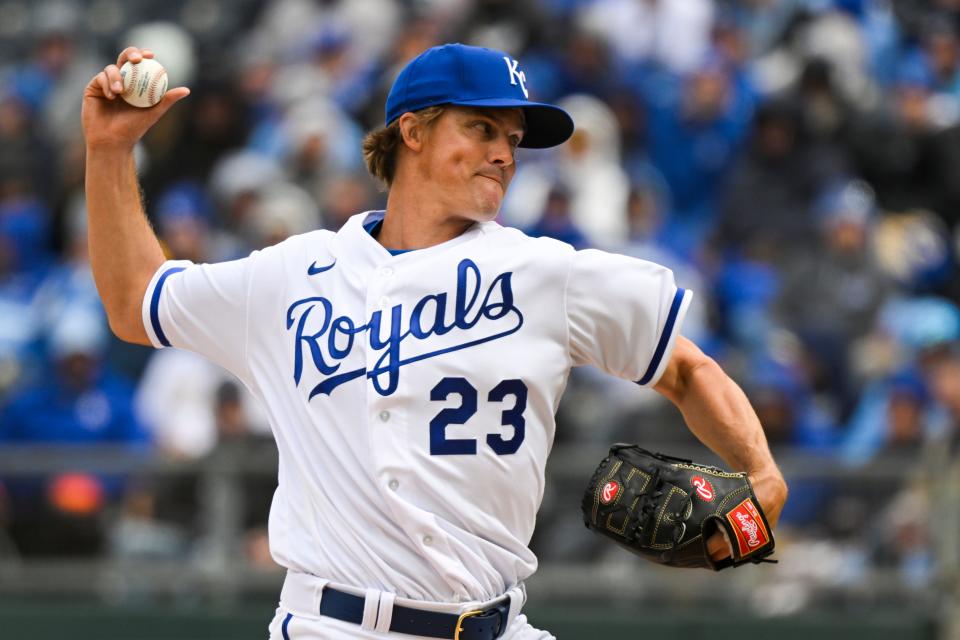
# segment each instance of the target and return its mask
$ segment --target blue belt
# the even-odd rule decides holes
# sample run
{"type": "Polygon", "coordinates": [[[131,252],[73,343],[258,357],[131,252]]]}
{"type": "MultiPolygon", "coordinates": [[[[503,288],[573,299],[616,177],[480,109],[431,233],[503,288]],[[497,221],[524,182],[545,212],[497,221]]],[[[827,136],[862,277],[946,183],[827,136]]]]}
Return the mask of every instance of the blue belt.
{"type": "MultiPolygon", "coordinates": [[[[485,610],[468,612],[459,615],[428,611],[394,605],[390,627],[391,632],[435,638],[444,638],[456,640],[493,640],[503,635],[508,624],[510,601],[508,596],[504,601],[485,610]]],[[[365,603],[365,598],[327,587],[323,591],[320,607],[320,614],[358,625],[362,623],[365,603]]]]}

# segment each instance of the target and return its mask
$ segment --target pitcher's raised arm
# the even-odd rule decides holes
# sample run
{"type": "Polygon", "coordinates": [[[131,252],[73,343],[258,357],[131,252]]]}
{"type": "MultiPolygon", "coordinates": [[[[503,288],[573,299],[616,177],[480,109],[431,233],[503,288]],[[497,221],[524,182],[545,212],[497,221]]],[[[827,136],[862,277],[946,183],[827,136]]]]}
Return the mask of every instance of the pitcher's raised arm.
{"type": "Polygon", "coordinates": [[[149,281],[164,259],[159,243],[145,215],[136,174],[133,152],[135,144],[175,103],[190,94],[186,87],[170,89],[158,104],[149,108],[137,108],[120,99],[123,87],[119,68],[128,60],[134,63],[154,56],[151,51],[130,47],[120,53],[116,64],[108,65],[89,82],[83,96],[82,123],[86,146],[86,199],[89,225],[88,236],[91,263],[96,284],[114,333],[125,341],[143,344],[150,344],[141,320],[141,301],[149,281]]]}

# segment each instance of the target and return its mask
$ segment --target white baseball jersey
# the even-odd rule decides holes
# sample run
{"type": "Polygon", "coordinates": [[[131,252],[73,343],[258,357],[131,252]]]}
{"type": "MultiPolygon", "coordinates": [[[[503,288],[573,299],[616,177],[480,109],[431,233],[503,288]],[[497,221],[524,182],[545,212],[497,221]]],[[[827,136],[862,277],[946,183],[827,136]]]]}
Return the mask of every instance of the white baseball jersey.
{"type": "Polygon", "coordinates": [[[354,215],[338,233],[322,230],[297,236],[238,261],[209,265],[169,261],[158,270],[145,293],[142,318],[153,345],[185,348],[204,355],[237,375],[264,404],[279,449],[279,482],[270,512],[269,535],[273,558],[282,566],[340,583],[392,592],[407,598],[445,602],[492,599],[532,575],[538,562],[528,546],[543,493],[545,464],[554,437],[554,415],[572,366],[590,364],[643,385],[655,384],[666,365],[692,294],[675,286],[671,271],[653,263],[595,250],[578,251],[552,239],[533,239],[493,222],[476,224],[459,237],[432,247],[392,256],[364,227],[383,217],[383,211],[354,215]]]}

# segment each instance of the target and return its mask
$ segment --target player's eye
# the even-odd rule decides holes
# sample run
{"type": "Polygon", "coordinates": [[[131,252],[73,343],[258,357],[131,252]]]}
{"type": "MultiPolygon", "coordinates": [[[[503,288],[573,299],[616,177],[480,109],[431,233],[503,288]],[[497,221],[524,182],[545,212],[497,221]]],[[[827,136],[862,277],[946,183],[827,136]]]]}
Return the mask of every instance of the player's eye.
{"type": "Polygon", "coordinates": [[[480,120],[482,121],[474,121],[473,126],[484,134],[489,136],[492,132],[492,127],[488,122],[480,120]]]}

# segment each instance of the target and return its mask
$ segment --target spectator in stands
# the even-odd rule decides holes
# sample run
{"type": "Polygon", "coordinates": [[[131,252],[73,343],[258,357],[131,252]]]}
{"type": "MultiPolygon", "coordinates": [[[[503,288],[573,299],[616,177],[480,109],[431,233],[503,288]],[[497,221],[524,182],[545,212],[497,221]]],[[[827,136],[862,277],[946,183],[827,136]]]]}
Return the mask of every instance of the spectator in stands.
{"type": "MultiPolygon", "coordinates": [[[[49,339],[49,349],[55,368],[45,380],[14,395],[0,416],[0,443],[20,445],[41,443],[74,446],[100,444],[127,444],[137,447],[147,445],[147,438],[133,414],[130,388],[106,368],[101,358],[106,335],[101,318],[78,311],[65,314],[49,339]]],[[[66,472],[47,477],[7,479],[13,505],[12,535],[21,552],[27,554],[93,553],[102,547],[104,534],[100,518],[108,498],[116,498],[122,492],[123,482],[120,478],[72,472],[66,472]]]]}
{"type": "Polygon", "coordinates": [[[847,127],[853,111],[846,97],[839,89],[834,78],[834,70],[826,59],[814,58],[806,63],[793,93],[793,98],[798,106],[802,129],[813,145],[822,145],[831,147],[824,153],[831,153],[842,157],[843,150],[840,146],[847,133],[847,127]]]}
{"type": "Polygon", "coordinates": [[[288,180],[307,191],[318,202],[323,202],[331,180],[334,176],[362,168],[361,146],[362,134],[355,122],[330,100],[319,98],[298,101],[289,107],[275,138],[281,146],[279,153],[288,180]]]}
{"type": "Polygon", "coordinates": [[[216,388],[228,374],[204,359],[183,351],[170,349],[157,352],[150,358],[138,388],[136,402],[138,413],[149,430],[161,454],[171,458],[195,459],[207,455],[216,444],[217,438],[213,401],[216,388]]]}
{"type": "Polygon", "coordinates": [[[251,33],[247,47],[262,52],[271,59],[280,61],[286,66],[293,66],[299,62],[300,55],[322,27],[336,27],[349,34],[363,34],[348,43],[349,55],[356,60],[377,59],[386,52],[403,23],[400,4],[394,0],[369,0],[365,2],[351,2],[347,0],[328,0],[320,3],[310,0],[278,0],[265,5],[251,33]]]}
{"type": "Polygon", "coordinates": [[[646,108],[638,93],[629,87],[625,86],[616,89],[607,97],[606,102],[614,114],[619,132],[619,143],[621,150],[623,167],[633,181],[651,170],[647,146],[648,129],[646,108]]]}
{"type": "Polygon", "coordinates": [[[53,366],[51,374],[39,383],[14,395],[6,407],[0,420],[0,437],[3,441],[24,443],[51,442],[68,444],[109,443],[145,444],[147,439],[132,411],[132,391],[126,383],[116,377],[102,361],[107,334],[102,318],[83,309],[66,310],[48,340],[48,349],[53,366]]]}
{"type": "Polygon", "coordinates": [[[259,249],[276,244],[295,234],[307,233],[320,227],[321,220],[317,201],[305,190],[293,184],[280,182],[269,186],[262,191],[258,200],[251,210],[249,236],[253,238],[254,246],[259,249]]]}
{"type": "Polygon", "coordinates": [[[648,130],[650,160],[663,174],[670,188],[672,207],[672,216],[667,230],[670,243],[681,255],[692,255],[694,247],[702,243],[716,222],[716,202],[728,169],[748,131],[754,107],[752,95],[745,95],[733,84],[726,63],[716,55],[710,55],[693,71],[682,78],[678,89],[671,90],[669,81],[651,86],[652,95],[645,96],[649,111],[648,130]]]}
{"type": "Polygon", "coordinates": [[[153,152],[152,157],[160,161],[151,166],[149,174],[144,178],[144,189],[159,190],[179,181],[195,181],[204,182],[210,178],[214,167],[222,156],[242,147],[247,135],[247,124],[244,119],[248,112],[248,107],[242,102],[242,96],[233,83],[219,78],[193,88],[190,102],[184,105],[183,120],[179,129],[164,136],[156,135],[148,137],[145,141],[153,152]]]}
{"type": "Polygon", "coordinates": [[[782,289],[782,274],[773,266],[771,256],[740,256],[735,254],[720,263],[714,276],[714,300],[717,310],[717,329],[722,337],[748,357],[755,357],[766,353],[772,334],[777,328],[773,315],[773,306],[782,289]]]}
{"type": "Polygon", "coordinates": [[[931,19],[924,31],[922,55],[931,75],[932,87],[935,93],[952,99],[955,112],[954,120],[960,116],[960,112],[956,112],[960,107],[957,102],[960,98],[960,43],[957,36],[955,24],[943,19],[931,19]]]}
{"type": "Polygon", "coordinates": [[[85,206],[72,209],[67,213],[63,232],[64,236],[62,258],[51,266],[38,288],[35,300],[36,314],[39,329],[46,335],[53,335],[64,318],[79,313],[88,318],[97,319],[102,327],[107,327],[107,319],[102,307],[90,267],[86,231],[85,206]]]}
{"type": "Polygon", "coordinates": [[[892,90],[892,99],[883,101],[880,107],[857,119],[851,130],[850,147],[858,172],[875,188],[880,206],[885,210],[899,212],[920,208],[932,211],[939,215],[950,229],[954,229],[960,217],[960,126],[940,112],[933,91],[933,76],[923,60],[912,57],[901,61],[898,80],[892,90]]]}
{"type": "MultiPolygon", "coordinates": [[[[189,540],[186,527],[161,517],[157,504],[157,488],[150,482],[135,480],[127,487],[116,519],[111,521],[107,535],[108,549],[111,559],[123,561],[145,560],[150,561],[164,560],[177,561],[189,553],[189,540]]],[[[119,578],[116,588],[135,594],[144,588],[134,576],[125,575],[119,578]]]]}
{"type": "Polygon", "coordinates": [[[329,101],[335,105],[335,95],[341,91],[340,84],[350,79],[350,71],[356,72],[350,51],[351,34],[345,31],[341,25],[335,23],[317,23],[311,29],[312,33],[306,34],[303,42],[291,48],[285,63],[275,69],[276,76],[271,85],[272,100],[284,110],[298,103],[329,101]]]}
{"type": "Polygon", "coordinates": [[[202,187],[197,182],[181,182],[164,191],[157,203],[156,216],[158,231],[166,253],[173,259],[184,259],[199,263],[208,262],[216,251],[209,246],[212,240],[209,227],[212,207],[202,187]]]}
{"type": "Polygon", "coordinates": [[[847,461],[854,463],[866,463],[875,456],[887,453],[899,454],[920,463],[920,456],[923,446],[928,443],[937,425],[930,409],[930,398],[923,381],[915,371],[907,370],[871,385],[862,394],[844,434],[840,452],[847,461]]]}
{"type": "Polygon", "coordinates": [[[217,210],[216,222],[222,233],[223,246],[221,259],[231,259],[245,256],[256,247],[256,239],[249,235],[254,227],[251,219],[262,192],[270,185],[283,180],[283,170],[276,161],[259,153],[248,151],[240,151],[220,157],[209,180],[209,189],[217,210]]]}
{"type": "Polygon", "coordinates": [[[806,253],[811,248],[816,231],[816,224],[809,212],[815,195],[839,169],[840,161],[821,148],[810,147],[804,140],[798,104],[786,99],[775,99],[760,106],[753,121],[748,148],[732,169],[720,200],[720,220],[719,239],[721,246],[749,256],[761,256],[786,262],[796,253],[806,253]]]}
{"type": "Polygon", "coordinates": [[[572,245],[578,249],[587,248],[589,244],[586,237],[574,223],[571,218],[571,199],[569,191],[560,184],[552,188],[548,194],[545,209],[538,221],[525,232],[532,237],[550,237],[572,245]]]}
{"type": "Polygon", "coordinates": [[[40,320],[36,300],[37,290],[49,266],[49,212],[43,202],[27,188],[25,181],[16,174],[0,175],[0,399],[13,387],[35,376],[40,366],[39,331],[40,320]]]}
{"type": "Polygon", "coordinates": [[[22,192],[39,193],[49,189],[57,177],[57,165],[60,159],[55,155],[47,139],[41,134],[37,117],[31,114],[27,101],[0,84],[0,174],[5,182],[3,199],[11,198],[10,190],[15,188],[22,192]],[[15,177],[18,184],[10,184],[15,177]]]}
{"type": "Polygon", "coordinates": [[[651,2],[634,2],[630,0],[599,0],[591,3],[583,3],[579,11],[578,20],[584,29],[602,36],[610,45],[616,59],[629,65],[652,63],[673,73],[684,74],[694,69],[707,51],[715,12],[714,3],[707,0],[688,0],[684,2],[672,2],[668,0],[655,0],[651,2]]]}
{"type": "Polygon", "coordinates": [[[49,267],[52,258],[51,251],[51,212],[42,195],[44,191],[34,191],[25,175],[19,172],[13,171],[0,175],[0,234],[10,245],[7,262],[2,273],[25,276],[32,279],[40,278],[49,267]]]}
{"type": "Polygon", "coordinates": [[[601,37],[584,30],[575,28],[571,33],[567,34],[562,49],[558,52],[560,59],[556,68],[555,89],[560,97],[570,95],[583,94],[598,97],[607,95],[614,84],[615,76],[607,71],[614,67],[607,42],[601,37]]]}
{"type": "Polygon", "coordinates": [[[920,484],[913,483],[894,495],[892,499],[888,498],[881,512],[870,522],[864,522],[863,526],[875,533],[868,539],[872,544],[872,560],[877,567],[894,569],[900,576],[903,583],[914,588],[921,588],[930,583],[936,574],[936,558],[933,546],[935,533],[932,524],[936,520],[937,506],[931,503],[931,494],[920,484]]]}
{"type": "Polygon", "coordinates": [[[478,0],[470,3],[460,3],[459,17],[451,27],[455,40],[507,51],[524,51],[543,42],[550,34],[542,3],[537,0],[478,0]]]}
{"type": "Polygon", "coordinates": [[[850,367],[850,345],[868,334],[888,293],[890,283],[877,264],[871,243],[873,219],[877,214],[872,189],[860,180],[847,180],[831,186],[820,196],[814,210],[820,233],[817,247],[808,254],[797,254],[787,269],[777,305],[781,322],[800,337],[811,359],[815,387],[826,391],[838,405],[838,419],[844,420],[855,404],[857,391],[850,367]]]}
{"type": "Polygon", "coordinates": [[[64,3],[62,11],[40,9],[36,14],[36,37],[30,44],[31,50],[25,60],[14,63],[9,70],[12,92],[28,105],[32,116],[44,133],[46,144],[56,147],[79,137],[79,129],[76,125],[76,114],[80,104],[79,100],[86,80],[103,66],[90,49],[76,37],[81,14],[77,7],[64,3]]]}
{"type": "Polygon", "coordinates": [[[923,355],[921,361],[931,396],[943,412],[942,428],[937,439],[941,453],[955,460],[960,452],[960,342],[954,341],[930,348],[923,355]]]}
{"type": "Polygon", "coordinates": [[[833,423],[811,400],[813,392],[808,376],[801,362],[779,361],[765,355],[759,355],[750,360],[745,372],[744,384],[761,419],[766,434],[773,448],[795,447],[804,450],[829,454],[836,442],[837,434],[833,423]]]}

